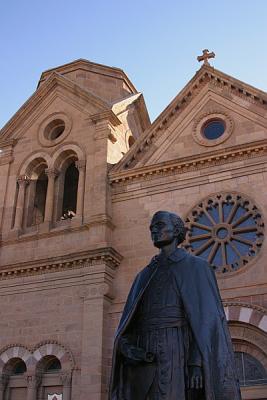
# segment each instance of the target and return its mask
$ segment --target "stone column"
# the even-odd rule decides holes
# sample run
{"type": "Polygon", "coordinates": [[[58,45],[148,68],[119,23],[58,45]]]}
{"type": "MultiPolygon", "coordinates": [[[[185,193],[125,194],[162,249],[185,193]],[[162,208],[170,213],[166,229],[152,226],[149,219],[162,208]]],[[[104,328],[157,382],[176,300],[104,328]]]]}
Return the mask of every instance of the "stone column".
{"type": "Polygon", "coordinates": [[[84,190],[85,192],[85,179],[86,161],[84,160],[79,160],[77,161],[76,161],[75,165],[79,172],[79,176],[77,194],[76,214],[76,215],[80,217],[82,217],[83,212],[84,190]]]}
{"type": "Polygon", "coordinates": [[[60,379],[62,383],[63,387],[63,400],[71,400],[71,384],[72,376],[71,372],[64,372],[60,375],[60,379]]]}
{"type": "Polygon", "coordinates": [[[18,177],[17,181],[19,186],[17,201],[16,208],[16,213],[15,218],[14,229],[19,230],[23,229],[22,228],[23,216],[25,200],[25,195],[26,187],[29,182],[29,178],[25,175],[21,175],[23,176],[18,177]]]}
{"type": "Polygon", "coordinates": [[[9,376],[5,374],[1,374],[0,377],[0,400],[4,400],[4,396],[5,390],[7,386],[9,378],[9,376]]]}
{"type": "Polygon", "coordinates": [[[81,294],[84,303],[83,314],[83,333],[82,346],[81,369],[80,396],[80,400],[86,400],[91,399],[98,400],[102,400],[106,399],[106,389],[107,377],[105,372],[107,361],[107,350],[105,344],[106,331],[105,326],[107,324],[108,316],[108,311],[110,304],[110,289],[109,285],[105,283],[94,285],[89,285],[81,294]]]}
{"type": "Polygon", "coordinates": [[[51,223],[53,218],[54,201],[55,183],[55,179],[58,175],[58,171],[54,169],[46,169],[45,172],[48,177],[48,182],[46,198],[44,222],[51,223]]]}
{"type": "Polygon", "coordinates": [[[39,386],[41,383],[41,377],[37,375],[27,375],[27,400],[36,400],[37,396],[37,390],[39,386]]]}

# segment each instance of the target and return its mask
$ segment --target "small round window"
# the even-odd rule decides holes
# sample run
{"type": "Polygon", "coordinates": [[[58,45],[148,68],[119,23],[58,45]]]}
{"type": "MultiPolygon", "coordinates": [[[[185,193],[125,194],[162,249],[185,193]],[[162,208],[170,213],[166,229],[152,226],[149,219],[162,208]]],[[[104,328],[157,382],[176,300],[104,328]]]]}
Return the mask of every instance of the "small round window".
{"type": "Polygon", "coordinates": [[[62,135],[65,129],[65,123],[63,120],[59,119],[55,119],[49,123],[45,129],[44,133],[44,137],[48,140],[52,141],[57,139],[58,138],[62,135]]]}
{"type": "Polygon", "coordinates": [[[72,120],[69,116],[62,112],[57,112],[47,116],[41,123],[38,130],[38,139],[41,145],[47,147],[51,147],[55,146],[63,141],[68,136],[71,131],[72,125],[72,120]]]}
{"type": "Polygon", "coordinates": [[[204,124],[203,128],[202,129],[202,133],[205,138],[209,140],[214,140],[219,138],[224,134],[225,130],[225,125],[224,121],[217,119],[219,120],[211,120],[204,124]]]}

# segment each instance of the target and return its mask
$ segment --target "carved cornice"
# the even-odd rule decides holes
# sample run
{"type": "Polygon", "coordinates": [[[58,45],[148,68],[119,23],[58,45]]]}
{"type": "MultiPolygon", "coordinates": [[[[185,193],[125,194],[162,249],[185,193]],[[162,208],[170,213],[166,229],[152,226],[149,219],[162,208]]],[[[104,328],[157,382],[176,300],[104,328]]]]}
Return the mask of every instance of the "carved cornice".
{"type": "Polygon", "coordinates": [[[0,271],[0,280],[12,278],[18,278],[27,276],[44,274],[49,273],[88,267],[101,264],[105,264],[112,269],[115,269],[120,263],[123,257],[111,247],[103,248],[66,256],[56,257],[29,262],[25,262],[7,266],[3,266],[0,271]]]}
{"type": "Polygon", "coordinates": [[[13,139],[7,140],[1,140],[0,138],[0,165],[2,165],[10,163],[14,160],[13,153],[13,149],[17,141],[13,139]]]}
{"type": "Polygon", "coordinates": [[[45,169],[45,173],[48,177],[50,179],[54,179],[59,175],[59,171],[57,169],[53,168],[51,168],[47,169],[49,168],[45,169]]]}
{"type": "Polygon", "coordinates": [[[121,124],[121,122],[117,116],[116,116],[112,110],[106,110],[104,111],[90,116],[89,119],[90,120],[96,124],[98,124],[104,121],[106,121],[110,122],[113,126],[117,126],[121,124]]]}
{"type": "Polygon", "coordinates": [[[36,388],[41,384],[42,378],[40,375],[27,375],[26,378],[27,382],[27,386],[30,388],[36,388]]]}
{"type": "Polygon", "coordinates": [[[102,225],[107,225],[110,229],[114,230],[115,226],[112,221],[111,217],[109,215],[105,214],[98,214],[92,216],[88,219],[85,221],[85,225],[89,227],[89,228],[92,226],[101,224],[102,225]]]}
{"type": "Polygon", "coordinates": [[[21,186],[29,184],[30,180],[30,178],[26,175],[19,175],[21,176],[17,177],[17,182],[19,185],[20,186],[21,186]]]}
{"type": "Polygon", "coordinates": [[[113,168],[114,171],[130,168],[137,164],[142,154],[146,152],[150,147],[152,142],[154,142],[157,136],[166,130],[166,129],[173,121],[197,95],[206,84],[208,84],[212,87],[217,88],[223,91],[239,97],[249,102],[257,105],[267,111],[267,94],[217,70],[210,66],[203,65],[193,78],[170,104],[143,135],[138,139],[124,159],[113,168]]]}
{"type": "Polygon", "coordinates": [[[149,180],[171,175],[182,174],[193,171],[197,171],[200,169],[209,168],[214,166],[221,165],[256,157],[261,157],[267,154],[267,140],[256,142],[251,145],[245,144],[236,146],[226,149],[209,152],[201,155],[196,155],[184,158],[178,160],[160,163],[156,165],[149,166],[132,169],[128,171],[114,173],[112,169],[109,174],[109,180],[111,185],[115,187],[119,185],[128,185],[136,182],[149,180]]]}
{"type": "Polygon", "coordinates": [[[75,162],[75,167],[80,171],[85,171],[86,167],[86,160],[84,159],[82,159],[75,162]]]}

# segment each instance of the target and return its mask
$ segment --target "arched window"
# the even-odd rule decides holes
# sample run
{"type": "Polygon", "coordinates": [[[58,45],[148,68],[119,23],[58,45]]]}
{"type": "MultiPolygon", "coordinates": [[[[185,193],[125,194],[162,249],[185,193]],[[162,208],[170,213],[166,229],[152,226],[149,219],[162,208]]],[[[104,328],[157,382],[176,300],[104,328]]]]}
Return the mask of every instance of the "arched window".
{"type": "Polygon", "coordinates": [[[11,358],[7,363],[4,368],[5,373],[6,373],[9,375],[20,375],[26,372],[27,368],[25,362],[20,358],[11,358]]]}
{"type": "Polygon", "coordinates": [[[57,357],[53,356],[48,356],[44,357],[45,362],[44,371],[45,372],[53,373],[58,371],[61,370],[61,365],[60,361],[57,357]]]}
{"type": "Polygon", "coordinates": [[[9,376],[8,383],[5,392],[5,399],[12,400],[18,400],[16,399],[26,400],[27,394],[27,386],[24,374],[27,370],[25,362],[20,358],[11,358],[4,367],[3,372],[4,374],[9,376]]]}
{"type": "Polygon", "coordinates": [[[47,195],[48,179],[46,172],[47,166],[47,161],[40,157],[41,158],[34,159],[28,166],[26,170],[26,174],[29,178],[29,184],[27,185],[26,192],[24,209],[23,228],[27,228],[38,225],[44,222],[45,213],[46,195],[47,195]]]}
{"type": "Polygon", "coordinates": [[[72,162],[67,168],[65,172],[63,197],[62,212],[61,218],[64,219],[72,218],[76,214],[77,194],[79,176],[79,172],[75,165],[75,162],[72,162]]]}
{"type": "Polygon", "coordinates": [[[244,352],[235,352],[235,358],[237,373],[239,380],[241,386],[246,386],[263,385],[267,384],[267,373],[263,365],[256,358],[249,354],[244,352]]]}
{"type": "Polygon", "coordinates": [[[44,220],[45,209],[46,197],[48,181],[48,178],[44,170],[39,176],[36,181],[35,188],[35,194],[33,204],[32,220],[32,224],[30,225],[37,225],[43,222],[44,220]]]}
{"type": "Polygon", "coordinates": [[[47,355],[42,358],[37,365],[37,369],[42,377],[42,381],[40,386],[38,390],[38,399],[47,399],[49,395],[55,394],[62,395],[63,393],[63,388],[62,383],[60,378],[61,366],[60,360],[56,356],[52,355],[47,355]]]}

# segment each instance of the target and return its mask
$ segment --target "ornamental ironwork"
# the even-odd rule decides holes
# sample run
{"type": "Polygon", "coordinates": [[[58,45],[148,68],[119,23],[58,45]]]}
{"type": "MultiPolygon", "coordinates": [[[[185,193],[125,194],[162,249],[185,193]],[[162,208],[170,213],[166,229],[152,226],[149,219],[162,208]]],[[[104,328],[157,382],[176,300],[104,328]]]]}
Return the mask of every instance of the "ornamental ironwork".
{"type": "Polygon", "coordinates": [[[223,273],[236,271],[251,261],[259,252],[263,242],[264,236],[264,223],[260,211],[252,201],[243,195],[237,194],[221,193],[207,198],[196,206],[191,211],[187,216],[185,221],[188,230],[184,247],[194,254],[208,260],[211,264],[215,266],[216,271],[223,273]]]}

